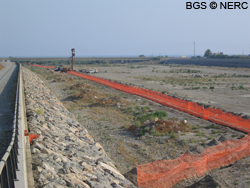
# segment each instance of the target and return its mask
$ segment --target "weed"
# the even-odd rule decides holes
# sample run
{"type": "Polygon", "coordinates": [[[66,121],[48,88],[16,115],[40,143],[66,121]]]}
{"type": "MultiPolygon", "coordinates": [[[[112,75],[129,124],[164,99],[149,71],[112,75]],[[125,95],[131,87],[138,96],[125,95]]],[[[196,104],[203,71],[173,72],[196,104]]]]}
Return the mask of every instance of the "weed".
{"type": "Polygon", "coordinates": [[[130,166],[131,165],[127,164],[127,171],[129,171],[130,166]]]}
{"type": "Polygon", "coordinates": [[[173,131],[171,131],[170,136],[173,140],[174,139],[178,137],[177,133],[176,135],[173,131]]]}
{"type": "Polygon", "coordinates": [[[204,133],[198,133],[195,135],[200,136],[204,136],[206,134],[204,133]]]}
{"type": "Polygon", "coordinates": [[[148,106],[144,106],[146,107],[141,107],[142,112],[143,111],[147,111],[150,110],[150,107],[148,106]]]}
{"type": "Polygon", "coordinates": [[[234,184],[234,185],[238,185],[239,183],[235,181],[234,184]]]}
{"type": "Polygon", "coordinates": [[[242,84],[241,86],[240,84],[239,89],[240,90],[244,90],[245,89],[242,84]]]}
{"type": "Polygon", "coordinates": [[[211,140],[214,138],[211,136],[210,136],[206,139],[211,140]]]}
{"type": "Polygon", "coordinates": [[[111,137],[107,135],[105,135],[105,138],[109,141],[111,141],[111,137]]]}
{"type": "Polygon", "coordinates": [[[183,145],[187,145],[187,144],[186,140],[181,140],[181,141],[183,145]]]}
{"type": "Polygon", "coordinates": [[[201,145],[204,146],[205,145],[205,141],[203,140],[202,139],[201,145]]]}
{"type": "Polygon", "coordinates": [[[208,129],[213,128],[214,129],[218,129],[218,127],[213,124],[212,123],[211,125],[204,128],[208,129]]]}
{"type": "Polygon", "coordinates": [[[137,121],[139,120],[135,121],[135,127],[137,128],[141,127],[141,121],[137,121]]]}
{"type": "Polygon", "coordinates": [[[162,133],[161,133],[157,131],[155,131],[154,136],[162,136],[162,133]]]}
{"type": "Polygon", "coordinates": [[[129,125],[125,125],[124,127],[127,131],[128,130],[130,126],[129,125]]]}
{"type": "Polygon", "coordinates": [[[219,131],[213,130],[211,130],[212,135],[213,134],[215,134],[219,133],[219,131]]]}
{"type": "Polygon", "coordinates": [[[105,118],[101,118],[101,119],[98,120],[100,121],[107,121],[109,120],[105,118]]]}
{"type": "Polygon", "coordinates": [[[144,132],[142,131],[140,131],[139,135],[142,136],[144,132]]]}
{"type": "Polygon", "coordinates": [[[43,116],[44,114],[44,113],[41,109],[37,109],[35,110],[34,111],[34,112],[43,116]]]}
{"type": "Polygon", "coordinates": [[[195,90],[197,90],[201,88],[199,87],[193,87],[190,89],[195,90]]]}
{"type": "Polygon", "coordinates": [[[196,142],[194,138],[190,138],[189,141],[189,143],[195,143],[196,142]]]}

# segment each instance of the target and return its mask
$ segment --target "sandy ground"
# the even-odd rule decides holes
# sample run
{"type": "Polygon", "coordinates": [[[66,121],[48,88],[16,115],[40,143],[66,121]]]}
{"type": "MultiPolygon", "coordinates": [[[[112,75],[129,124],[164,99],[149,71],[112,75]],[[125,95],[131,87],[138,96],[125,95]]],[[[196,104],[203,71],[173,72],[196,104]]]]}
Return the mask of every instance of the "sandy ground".
{"type": "MultiPolygon", "coordinates": [[[[246,134],[190,115],[179,111],[142,98],[115,90],[90,81],[47,70],[34,69],[43,79],[53,92],[73,114],[77,117],[79,122],[87,129],[94,139],[100,143],[122,173],[126,173],[139,164],[143,164],[161,159],[174,159],[180,156],[183,152],[187,152],[195,154],[201,153],[206,147],[210,147],[219,143],[225,139],[229,140],[233,140],[241,138],[246,134]],[[158,136],[159,135],[136,136],[124,128],[124,126],[129,126],[135,123],[133,117],[136,112],[141,112],[141,109],[148,105],[152,111],[162,110],[168,113],[168,119],[175,119],[175,121],[180,121],[186,119],[191,128],[190,132],[182,132],[176,133],[177,138],[172,138],[168,135],[158,136]],[[97,99],[104,97],[106,98],[121,97],[131,103],[118,107],[113,106],[103,106],[93,105],[97,99]],[[89,87],[82,90],[86,93],[91,92],[91,99],[87,101],[83,99],[73,99],[76,95],[78,91],[68,89],[77,83],[89,87]],[[131,108],[131,112],[127,110],[131,108]],[[121,109],[126,109],[125,112],[121,109]]],[[[249,78],[232,75],[250,75],[250,71],[242,69],[235,69],[240,71],[236,73],[234,69],[220,68],[210,68],[207,71],[206,67],[175,67],[151,65],[142,66],[138,68],[134,68],[130,66],[102,67],[98,67],[99,73],[94,75],[118,81],[132,85],[136,85],[177,95],[195,101],[201,101],[204,103],[239,113],[249,114],[250,110],[247,108],[249,91],[249,78]],[[181,69],[185,71],[194,69],[197,73],[177,73],[181,69]],[[202,78],[203,77],[195,77],[191,75],[209,75],[202,78]],[[221,73],[227,73],[228,76],[218,77],[221,73]],[[208,88],[215,85],[215,89],[208,88]],[[199,87],[199,89],[188,89],[199,87]],[[232,90],[232,83],[235,84],[232,90]],[[208,87],[206,90],[201,87],[208,87]],[[238,88],[242,85],[241,89],[238,88]]],[[[192,178],[178,183],[173,187],[248,187],[250,183],[250,175],[249,171],[250,157],[247,157],[231,165],[208,172],[205,176],[192,178]]],[[[132,182],[135,176],[131,173],[128,176],[132,182]]]]}

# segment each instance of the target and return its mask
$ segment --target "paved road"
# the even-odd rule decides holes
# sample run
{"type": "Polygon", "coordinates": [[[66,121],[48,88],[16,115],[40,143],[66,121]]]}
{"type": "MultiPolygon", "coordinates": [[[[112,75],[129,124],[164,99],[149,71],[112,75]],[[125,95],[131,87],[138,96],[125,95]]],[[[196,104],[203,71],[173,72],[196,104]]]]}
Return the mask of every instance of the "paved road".
{"type": "Polygon", "coordinates": [[[11,135],[12,131],[13,118],[15,101],[16,83],[18,68],[15,63],[11,62],[0,62],[5,68],[1,70],[0,71],[0,157],[1,159],[6,150],[10,142],[11,135]]]}

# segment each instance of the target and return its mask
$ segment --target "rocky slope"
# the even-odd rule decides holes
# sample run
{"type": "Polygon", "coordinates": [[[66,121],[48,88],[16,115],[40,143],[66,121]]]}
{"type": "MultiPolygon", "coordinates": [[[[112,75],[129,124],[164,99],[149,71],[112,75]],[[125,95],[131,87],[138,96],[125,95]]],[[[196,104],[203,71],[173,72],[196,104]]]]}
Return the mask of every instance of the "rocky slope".
{"type": "Polygon", "coordinates": [[[85,128],[77,122],[75,118],[60,102],[37,76],[27,69],[23,69],[27,116],[28,126],[30,134],[36,134],[41,136],[32,141],[31,147],[32,155],[32,164],[35,183],[35,187],[58,187],[97,188],[134,187],[132,183],[126,179],[124,177],[116,168],[113,164],[111,159],[107,156],[104,150],[100,144],[94,141],[85,128]]]}

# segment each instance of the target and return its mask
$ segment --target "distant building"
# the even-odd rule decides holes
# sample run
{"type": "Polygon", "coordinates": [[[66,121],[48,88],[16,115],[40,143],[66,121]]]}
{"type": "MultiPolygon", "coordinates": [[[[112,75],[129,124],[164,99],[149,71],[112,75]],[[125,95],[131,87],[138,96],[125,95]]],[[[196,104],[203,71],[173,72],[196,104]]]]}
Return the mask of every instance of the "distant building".
{"type": "Polygon", "coordinates": [[[224,52],[219,52],[217,53],[213,53],[213,55],[224,55],[224,52]]]}
{"type": "Polygon", "coordinates": [[[145,57],[145,55],[139,55],[139,57],[145,57]]]}
{"type": "Polygon", "coordinates": [[[182,58],[187,58],[187,56],[186,55],[182,55],[182,58]]]}

